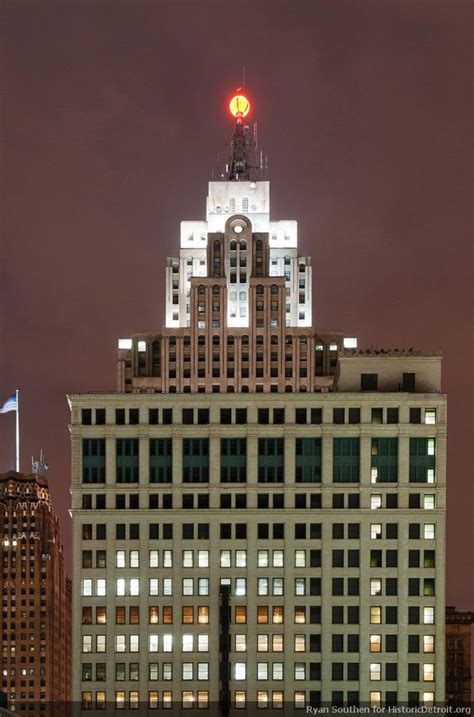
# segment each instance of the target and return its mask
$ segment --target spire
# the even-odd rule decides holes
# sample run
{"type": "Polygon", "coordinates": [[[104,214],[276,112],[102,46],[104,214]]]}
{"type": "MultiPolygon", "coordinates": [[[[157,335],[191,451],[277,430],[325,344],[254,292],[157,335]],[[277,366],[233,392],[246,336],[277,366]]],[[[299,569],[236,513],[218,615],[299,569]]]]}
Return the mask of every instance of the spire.
{"type": "Polygon", "coordinates": [[[248,115],[250,108],[249,100],[242,93],[242,87],[238,87],[234,96],[229,103],[229,108],[231,113],[235,118],[235,129],[231,144],[231,149],[232,153],[227,176],[228,180],[239,181],[250,181],[250,163],[248,155],[248,151],[252,143],[247,137],[250,128],[244,124],[244,118],[248,115]]]}

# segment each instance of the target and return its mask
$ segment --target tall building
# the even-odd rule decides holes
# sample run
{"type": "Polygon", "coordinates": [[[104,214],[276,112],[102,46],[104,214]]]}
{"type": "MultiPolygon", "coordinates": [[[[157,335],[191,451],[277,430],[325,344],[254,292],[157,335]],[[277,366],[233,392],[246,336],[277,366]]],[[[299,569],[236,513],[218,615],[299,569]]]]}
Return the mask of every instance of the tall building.
{"type": "Polygon", "coordinates": [[[19,714],[26,714],[60,716],[70,698],[71,672],[70,666],[71,648],[71,586],[65,570],[59,522],[53,511],[47,480],[40,474],[11,472],[0,474],[0,553],[2,569],[2,690],[6,695],[8,706],[19,714]]]}
{"type": "Polygon", "coordinates": [[[296,222],[270,220],[270,184],[251,164],[253,152],[244,123],[246,101],[234,99],[235,128],[230,160],[219,181],[210,181],[204,222],[182,222],[179,256],[168,259],[166,269],[166,327],[155,333],[137,333],[119,341],[117,393],[70,394],[72,455],[72,503],[74,554],[73,699],[88,709],[112,701],[118,708],[146,703],[151,708],[213,706],[222,713],[251,706],[284,708],[285,713],[322,703],[372,705],[427,704],[444,699],[444,630],[446,403],[441,391],[441,356],[408,350],[358,350],[354,337],[322,332],[311,325],[311,259],[298,255],[296,222]]]}
{"type": "Polygon", "coordinates": [[[449,605],[446,609],[446,701],[451,705],[471,705],[471,634],[474,621],[474,613],[470,611],[458,611],[449,605]]]}

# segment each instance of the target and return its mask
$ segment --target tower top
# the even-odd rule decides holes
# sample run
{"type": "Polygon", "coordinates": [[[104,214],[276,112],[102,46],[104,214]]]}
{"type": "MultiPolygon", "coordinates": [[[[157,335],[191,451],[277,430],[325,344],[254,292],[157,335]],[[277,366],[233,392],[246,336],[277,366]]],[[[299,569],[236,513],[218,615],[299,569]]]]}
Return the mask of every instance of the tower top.
{"type": "Polygon", "coordinates": [[[235,181],[250,181],[250,164],[248,151],[252,145],[252,141],[248,137],[250,130],[248,126],[244,125],[244,119],[248,114],[250,110],[250,103],[247,97],[243,93],[242,87],[237,87],[234,95],[229,103],[229,109],[235,120],[235,125],[234,134],[231,143],[231,149],[232,153],[227,176],[228,180],[235,181]]]}

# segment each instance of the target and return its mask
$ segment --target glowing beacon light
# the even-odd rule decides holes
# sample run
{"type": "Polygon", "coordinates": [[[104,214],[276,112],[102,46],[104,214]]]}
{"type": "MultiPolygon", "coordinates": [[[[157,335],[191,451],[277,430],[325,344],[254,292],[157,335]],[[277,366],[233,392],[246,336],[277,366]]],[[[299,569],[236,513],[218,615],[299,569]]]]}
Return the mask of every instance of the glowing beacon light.
{"type": "Polygon", "coordinates": [[[245,117],[249,113],[250,107],[250,102],[245,96],[241,94],[236,94],[231,100],[229,104],[229,108],[231,113],[234,117],[245,117]]]}

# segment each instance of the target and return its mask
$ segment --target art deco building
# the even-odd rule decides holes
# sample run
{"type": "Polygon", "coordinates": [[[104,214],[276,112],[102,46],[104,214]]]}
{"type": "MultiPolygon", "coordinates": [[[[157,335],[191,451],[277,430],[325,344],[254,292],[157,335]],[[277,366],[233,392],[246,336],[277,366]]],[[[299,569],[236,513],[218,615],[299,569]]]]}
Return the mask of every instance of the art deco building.
{"type": "Polygon", "coordinates": [[[19,714],[62,715],[65,703],[70,700],[71,671],[70,667],[71,645],[71,586],[65,572],[59,522],[53,512],[47,480],[42,475],[12,472],[0,474],[0,542],[2,606],[2,690],[6,695],[8,706],[19,714]]]}
{"type": "Polygon", "coordinates": [[[453,607],[446,607],[446,701],[451,705],[471,705],[471,634],[474,621],[474,613],[470,611],[458,611],[453,607]]]}
{"type": "Polygon", "coordinates": [[[222,715],[239,708],[272,707],[290,712],[321,704],[427,704],[444,699],[444,584],[446,403],[441,391],[441,356],[408,350],[358,350],[353,338],[312,328],[311,259],[298,255],[296,222],[270,219],[270,183],[250,166],[250,149],[242,113],[237,110],[230,162],[219,181],[210,181],[204,222],[182,222],[180,252],[166,266],[166,328],[156,332],[137,332],[119,341],[117,393],[70,394],[72,454],[72,507],[74,542],[74,653],[73,698],[87,708],[113,702],[118,708],[146,703],[151,709],[214,706],[222,715]]]}

